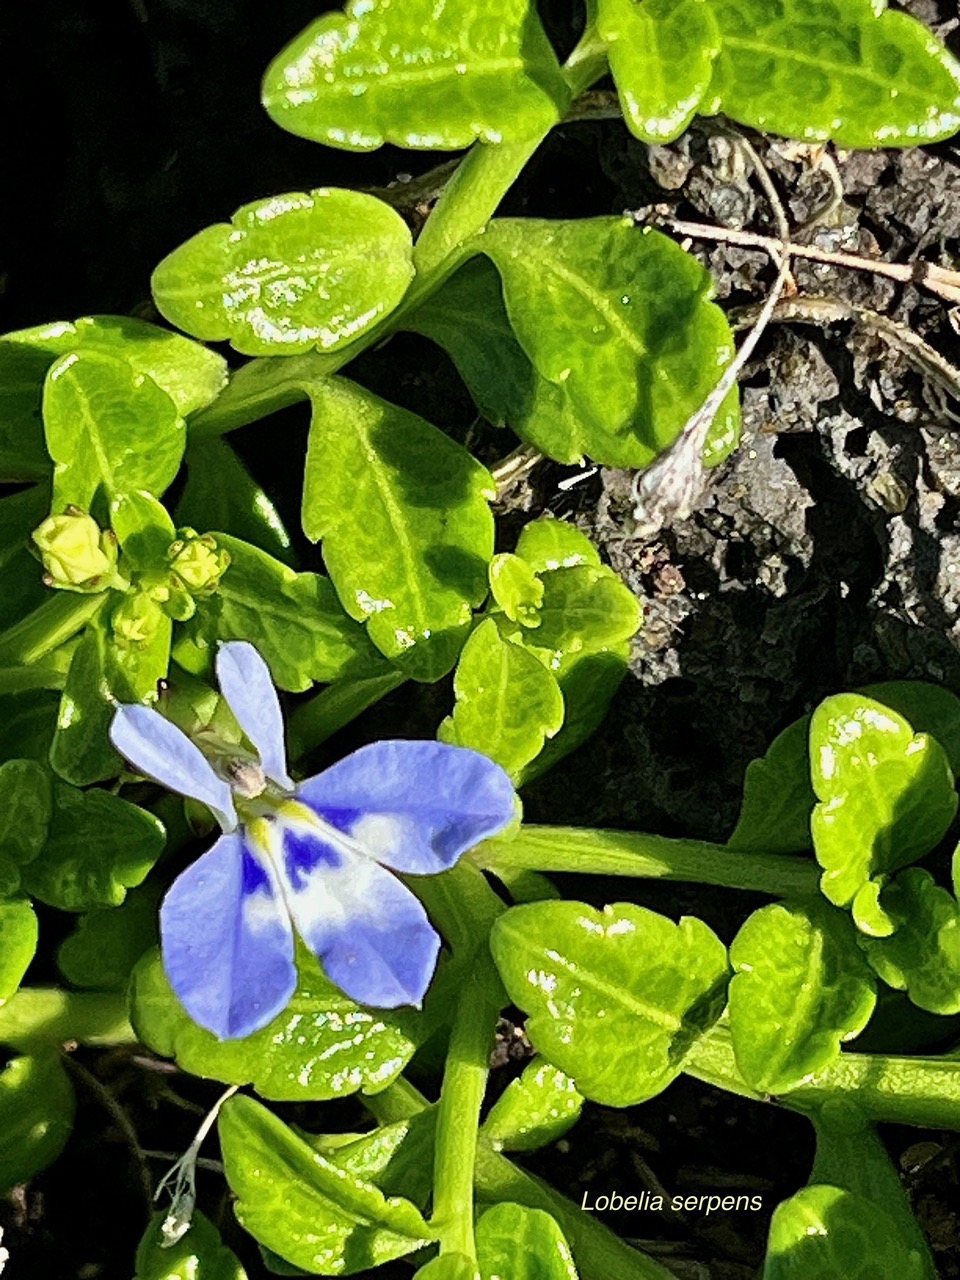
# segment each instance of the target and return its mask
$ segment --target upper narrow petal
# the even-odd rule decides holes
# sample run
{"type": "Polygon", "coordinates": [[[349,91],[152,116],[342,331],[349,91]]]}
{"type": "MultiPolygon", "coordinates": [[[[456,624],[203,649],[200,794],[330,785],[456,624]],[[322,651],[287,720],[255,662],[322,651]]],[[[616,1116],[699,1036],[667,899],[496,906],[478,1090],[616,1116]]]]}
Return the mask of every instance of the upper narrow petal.
{"type": "Polygon", "coordinates": [[[245,641],[231,641],[221,645],[217,654],[216,669],[220,689],[244,732],[259,754],[262,768],[268,777],[285,789],[293,790],[293,783],[287,774],[283,719],[279,700],[267,664],[253,645],[245,641]]]}
{"type": "Polygon", "coordinates": [[[358,1003],[383,1008],[421,1004],[434,972],[440,941],[417,897],[395,876],[337,839],[337,832],[324,832],[303,823],[280,820],[272,824],[272,849],[275,868],[284,885],[284,893],[295,927],[311,950],[320,958],[327,976],[358,1003]]]}
{"type": "Polygon", "coordinates": [[[176,994],[194,1021],[223,1039],[243,1037],[265,1026],[287,1005],[296,985],[293,933],[287,909],[269,864],[261,861],[238,834],[224,836],[176,880],[163,901],[160,914],[162,955],[165,970],[176,994]]]}
{"type": "Polygon", "coordinates": [[[212,810],[225,831],[236,829],[237,821],[230,785],[218,776],[197,746],[176,726],[153,708],[140,704],[119,704],[110,725],[109,736],[114,746],[137,770],[171,790],[200,801],[212,810]]]}
{"type": "Polygon", "coordinates": [[[465,850],[503,829],[514,815],[516,794],[508,775],[487,757],[474,750],[431,741],[388,740],[365,746],[299,786],[296,796],[332,825],[345,832],[374,859],[397,870],[417,874],[434,874],[453,865],[465,850]]]}

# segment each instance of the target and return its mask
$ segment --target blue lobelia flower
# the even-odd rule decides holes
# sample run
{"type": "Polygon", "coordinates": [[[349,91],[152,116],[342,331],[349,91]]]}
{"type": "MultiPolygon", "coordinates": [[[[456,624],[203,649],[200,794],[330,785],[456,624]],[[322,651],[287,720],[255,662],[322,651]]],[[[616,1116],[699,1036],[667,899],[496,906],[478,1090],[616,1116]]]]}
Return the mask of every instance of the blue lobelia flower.
{"type": "Polygon", "coordinates": [[[195,743],[156,710],[140,704],[118,706],[110,728],[111,741],[136,769],[167,787],[205,803],[219,819],[225,834],[174,882],[161,906],[161,943],[165,970],[176,994],[194,1020],[224,1039],[244,1036],[266,1025],[286,1006],[296,986],[294,930],[320,959],[328,977],[358,1003],[384,1008],[420,1004],[432,977],[441,943],[418,898],[391,871],[422,875],[448,870],[466,849],[501,830],[514,816],[515,792],[506,772],[479,752],[431,741],[382,741],[364,747],[296,786],[287,775],[280,704],[265,662],[252,644],[231,641],[220,646],[216,666],[221,691],[258,756],[252,759],[240,750],[207,757],[195,743]]]}

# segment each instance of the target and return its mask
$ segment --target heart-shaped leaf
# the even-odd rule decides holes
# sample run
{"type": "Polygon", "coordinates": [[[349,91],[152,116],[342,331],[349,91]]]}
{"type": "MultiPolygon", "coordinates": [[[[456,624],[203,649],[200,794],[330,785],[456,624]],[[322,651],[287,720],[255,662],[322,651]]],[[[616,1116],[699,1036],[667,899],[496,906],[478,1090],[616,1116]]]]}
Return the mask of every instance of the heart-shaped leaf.
{"type": "MultiPolygon", "coordinates": [[[[501,273],[506,309],[518,341],[542,378],[557,386],[562,386],[578,416],[594,431],[606,433],[604,451],[615,465],[644,467],[673,440],[710,391],[733,352],[732,336],[722,311],[709,300],[713,286],[706,269],[670,239],[651,229],[638,229],[629,218],[590,218],[572,222],[506,218],[490,223],[482,245],[501,273]]],[[[736,443],[739,419],[737,395],[731,394],[715,421],[711,449],[715,454],[719,442],[736,443]]]]}
{"type": "Polygon", "coordinates": [[[298,988],[282,1014],[266,1027],[241,1040],[223,1041],[191,1020],[171,990],[156,951],[142,958],[133,977],[132,1018],[142,1039],[161,1055],[175,1059],[182,1070],[230,1084],[252,1084],[262,1096],[279,1100],[320,1100],[363,1091],[372,1094],[384,1088],[397,1077],[416,1050],[419,1015],[408,1010],[390,1011],[362,1009],[329,983],[312,957],[300,952],[298,988]]]}
{"type": "Polygon", "coordinates": [[[737,1065],[746,1082],[759,1091],[775,1094],[788,1091],[839,1057],[841,1043],[854,1037],[867,1025],[876,1001],[876,984],[860,953],[850,917],[820,902],[770,905],[751,914],[732,944],[730,955],[735,974],[729,989],[729,1019],[737,1065]]]}
{"type": "Polygon", "coordinates": [[[511,1280],[579,1280],[569,1247],[556,1221],[547,1211],[503,1201],[484,1212],[477,1223],[477,1254],[482,1280],[497,1280],[508,1275],[511,1280]]]}
{"type": "Polygon", "coordinates": [[[712,79],[713,64],[721,46],[719,28],[708,0],[600,0],[598,7],[598,33],[607,44],[610,68],[617,86],[627,125],[636,136],[649,143],[667,143],[678,137],[689,124],[712,79]]]}
{"type": "Polygon", "coordinates": [[[20,869],[36,858],[45,843],[52,813],[52,784],[49,771],[35,760],[11,759],[0,765],[0,896],[9,896],[16,892],[20,882],[20,869]]]}
{"type": "Polygon", "coordinates": [[[189,1229],[172,1247],[162,1236],[162,1227],[167,1215],[163,1212],[154,1214],[137,1250],[135,1280],[247,1280],[246,1273],[235,1255],[223,1244],[215,1227],[203,1214],[195,1211],[191,1218],[189,1229]]]}
{"type": "Polygon", "coordinates": [[[878,1277],[895,1276],[902,1280],[928,1280],[922,1256],[899,1234],[887,1215],[863,1197],[833,1186],[810,1185],[776,1207],[771,1224],[763,1280],[873,1280],[878,1277]]]}
{"type": "Polygon", "coordinates": [[[398,305],[413,275],[411,233],[391,206],[365,193],[324,187],[308,193],[290,193],[245,205],[235,213],[231,222],[210,225],[168,255],[155,270],[151,284],[158,309],[170,322],[203,341],[229,340],[234,349],[249,355],[293,354],[317,348],[329,350],[349,342],[398,305]]]}
{"type": "Polygon", "coordinates": [[[685,916],[678,925],[657,913],[629,904],[615,904],[600,911],[576,902],[535,902],[514,907],[497,920],[490,937],[494,958],[511,999],[529,1013],[527,1032],[538,1051],[573,1080],[584,1097],[613,1106],[632,1105],[657,1094],[676,1076],[691,1045],[718,1019],[724,1005],[727,971],[726,949],[702,921],[685,916]]]}
{"type": "Polygon", "coordinates": [[[23,870],[24,887],[43,902],[67,911],[81,911],[122,904],[127,889],[141,883],[160,855],[166,838],[163,826],[152,814],[104,790],[81,791],[62,782],[54,787],[54,810],[47,840],[41,854],[23,870]]]}
{"type": "Polygon", "coordinates": [[[881,891],[882,909],[893,923],[895,932],[886,938],[861,938],[861,945],[870,963],[882,979],[895,989],[905,990],[915,1005],[938,1014],[960,1013],[960,905],[948,891],[938,886],[928,871],[910,867],[901,873],[881,891]]]}
{"type": "Polygon", "coordinates": [[[796,853],[812,849],[811,816],[817,800],[811,780],[809,746],[810,716],[805,716],[787,727],[773,741],[763,756],[751,761],[746,769],[742,802],[736,826],[728,841],[733,848],[749,851],[776,853],[796,853]]]}
{"type": "Polygon", "coordinates": [[[351,616],[367,623],[368,634],[380,650],[416,680],[436,680],[452,667],[466,638],[474,609],[487,595],[487,566],[493,551],[493,518],[487,501],[496,490],[489,474],[463,447],[419,417],[382,400],[344,379],[332,378],[311,386],[313,417],[307,453],[302,522],[308,538],[322,540],[324,561],[344,607],[351,616]]]}
{"type": "Polygon", "coordinates": [[[159,888],[152,881],[128,892],[124,902],[118,907],[95,910],[80,916],[74,931],[60,945],[57,955],[58,966],[66,979],[74,986],[99,990],[126,990],[134,966],[144,953],[157,942],[159,888]]]}
{"type": "Polygon", "coordinates": [[[514,776],[541,751],[545,741],[560,729],[564,716],[563,698],[555,677],[534,655],[501,636],[495,621],[489,617],[473,632],[463,650],[454,676],[455,707],[452,715],[441,724],[438,735],[442,741],[482,751],[514,776]]]}
{"type": "Polygon", "coordinates": [[[718,111],[752,127],[809,140],[834,139],[839,145],[850,148],[916,144],[948,137],[960,128],[960,65],[920,22],[875,0],[835,0],[812,6],[804,0],[709,0],[722,37],[722,49],[714,65],[714,80],[701,108],[706,114],[718,111]]]}
{"type": "Polygon", "coordinates": [[[12,1058],[0,1074],[0,1194],[4,1194],[20,1183],[27,1181],[54,1161],[60,1154],[72,1130],[75,1107],[74,1092],[57,1052],[49,1050],[12,1058]]]}
{"type": "Polygon", "coordinates": [[[127,360],[96,350],[69,353],[55,362],[48,373],[43,394],[43,416],[48,450],[55,463],[53,497],[53,510],[61,510],[71,504],[87,510],[101,484],[111,497],[140,488],[156,495],[162,494],[178,472],[185,444],[185,424],[173,400],[149,375],[135,372],[127,360]]]}
{"type": "Polygon", "coordinates": [[[915,734],[905,718],[861,694],[842,694],[826,699],[813,714],[810,733],[811,770],[814,788],[819,801],[812,815],[811,828],[817,858],[824,870],[820,886],[829,900],[844,907],[866,891],[875,895],[881,877],[917,859],[938,843],[954,818],[958,801],[949,760],[941,746],[926,734],[915,734]]]}
{"type": "Polygon", "coordinates": [[[528,1064],[519,1078],[512,1081],[491,1109],[483,1126],[483,1135],[497,1150],[518,1151],[531,1151],[556,1141],[577,1121],[584,1101],[571,1078],[538,1057],[528,1064]]]}
{"type": "Polygon", "coordinates": [[[38,939],[38,924],[36,915],[30,903],[25,900],[0,900],[0,1004],[10,998],[17,989],[36,951],[38,939]]]}
{"type": "Polygon", "coordinates": [[[543,134],[556,122],[568,99],[553,51],[529,0],[406,0],[402,6],[383,0],[350,0],[343,14],[327,14],[305,29],[272,63],[263,82],[263,102],[273,120],[288,131],[332,146],[365,151],[389,142],[416,149],[468,147],[475,139],[496,143],[543,134]]]}
{"type": "Polygon", "coordinates": [[[385,1197],[375,1186],[352,1176],[319,1154],[265,1108],[248,1097],[236,1096],[228,1101],[220,1112],[219,1127],[226,1177],[237,1199],[234,1210],[240,1222],[258,1241],[288,1261],[313,1273],[332,1275],[355,1273],[410,1253],[430,1242],[433,1232],[412,1203],[398,1197],[385,1197]]]}

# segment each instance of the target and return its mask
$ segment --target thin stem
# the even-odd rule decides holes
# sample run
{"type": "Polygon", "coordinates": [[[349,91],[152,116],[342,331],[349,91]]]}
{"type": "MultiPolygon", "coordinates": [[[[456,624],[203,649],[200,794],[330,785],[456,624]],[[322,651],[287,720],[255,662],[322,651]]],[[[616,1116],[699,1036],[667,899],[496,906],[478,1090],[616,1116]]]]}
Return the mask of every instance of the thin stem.
{"type": "Polygon", "coordinates": [[[287,722],[288,757],[295,761],[308,754],[336,732],[404,683],[408,678],[398,670],[392,669],[380,675],[360,680],[340,681],[327,687],[296,709],[287,722]]]}
{"type": "Polygon", "coordinates": [[[441,1252],[453,1252],[475,1257],[474,1224],[474,1186],[480,1112],[486,1088],[490,1056],[500,1004],[499,980],[485,948],[476,955],[460,993],[449,1045],[437,1117],[432,1224],[438,1232],[441,1252]]]}
{"type": "Polygon", "coordinates": [[[820,869],[809,859],[796,856],[739,852],[710,842],[619,831],[530,825],[525,824],[514,838],[496,838],[482,843],[472,856],[476,864],[495,873],[499,867],[559,873],[566,872],[694,882],[771,894],[778,897],[801,896],[816,892],[820,869]]]}
{"type": "Polygon", "coordinates": [[[738,1072],[729,1030],[720,1025],[696,1042],[684,1064],[684,1072],[702,1081],[755,1100],[773,1101],[802,1112],[809,1112],[838,1097],[849,1097],[869,1120],[960,1130],[960,1058],[930,1058],[849,1053],[845,1052],[832,1065],[801,1086],[774,1099],[749,1087],[738,1072]]]}
{"type": "Polygon", "coordinates": [[[60,591],[0,636],[0,667],[29,666],[48,654],[78,633],[105,604],[108,592],[89,595],[76,594],[60,591]]]}
{"type": "Polygon", "coordinates": [[[152,1178],[146,1158],[147,1153],[141,1148],[136,1130],[128,1114],[111,1092],[96,1075],[70,1054],[64,1054],[63,1059],[68,1069],[78,1076],[113,1118],[121,1131],[136,1160],[141,1187],[145,1197],[147,1217],[149,1216],[153,1198],[152,1178]]]}

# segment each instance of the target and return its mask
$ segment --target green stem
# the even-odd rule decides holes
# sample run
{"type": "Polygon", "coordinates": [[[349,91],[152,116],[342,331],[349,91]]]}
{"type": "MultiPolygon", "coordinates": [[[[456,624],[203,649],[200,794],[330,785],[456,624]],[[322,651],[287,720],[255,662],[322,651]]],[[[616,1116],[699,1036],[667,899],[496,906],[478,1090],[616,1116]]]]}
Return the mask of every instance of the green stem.
{"type": "Polygon", "coordinates": [[[684,1063],[684,1072],[705,1082],[755,1100],[773,1101],[802,1112],[811,1111],[836,1098],[849,1097],[868,1119],[934,1128],[960,1129],[960,1058],[931,1058],[843,1053],[837,1061],[803,1085],[775,1099],[752,1090],[744,1081],[737,1068],[729,1029],[718,1025],[695,1044],[684,1063]]]}
{"type": "Polygon", "coordinates": [[[564,872],[684,881],[755,891],[781,897],[806,895],[817,891],[819,868],[809,859],[796,856],[739,852],[710,842],[610,830],[524,825],[514,838],[497,838],[483,842],[472,856],[476,864],[497,874],[498,867],[558,873],[564,872]]]}
{"type": "Polygon", "coordinates": [[[45,656],[78,633],[106,602],[108,593],[103,592],[92,595],[58,592],[0,636],[0,666],[29,666],[45,656]]]}
{"type": "Polygon", "coordinates": [[[0,695],[40,689],[63,690],[67,674],[56,666],[34,666],[17,666],[0,668],[0,695]]]}
{"type": "Polygon", "coordinates": [[[400,670],[390,669],[383,674],[363,679],[339,681],[327,687],[297,708],[289,719],[287,727],[288,757],[295,762],[311,752],[336,732],[404,683],[408,679],[400,670]]]}

